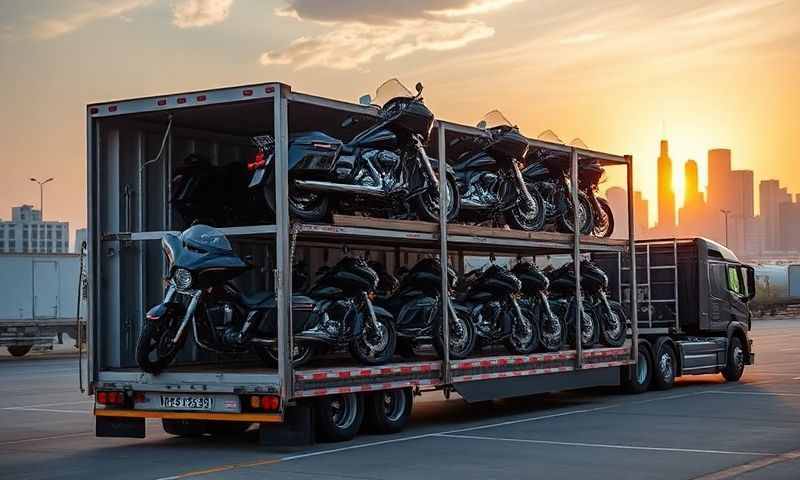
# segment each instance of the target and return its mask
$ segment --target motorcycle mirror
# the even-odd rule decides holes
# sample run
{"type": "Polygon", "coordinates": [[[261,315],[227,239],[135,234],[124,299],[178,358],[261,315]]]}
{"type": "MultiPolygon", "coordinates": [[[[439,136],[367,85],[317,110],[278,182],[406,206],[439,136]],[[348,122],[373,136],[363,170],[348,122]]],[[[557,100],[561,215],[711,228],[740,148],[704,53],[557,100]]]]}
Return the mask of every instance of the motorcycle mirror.
{"type": "Polygon", "coordinates": [[[343,128],[346,128],[350,126],[354,123],[354,119],[352,116],[348,116],[341,124],[340,126],[343,128]]]}
{"type": "Polygon", "coordinates": [[[423,89],[423,85],[421,82],[417,82],[416,86],[415,87],[416,90],[418,95],[422,93],[423,89]]]}
{"type": "Polygon", "coordinates": [[[368,106],[373,104],[372,103],[372,97],[368,94],[360,97],[358,101],[359,104],[368,106]]]}

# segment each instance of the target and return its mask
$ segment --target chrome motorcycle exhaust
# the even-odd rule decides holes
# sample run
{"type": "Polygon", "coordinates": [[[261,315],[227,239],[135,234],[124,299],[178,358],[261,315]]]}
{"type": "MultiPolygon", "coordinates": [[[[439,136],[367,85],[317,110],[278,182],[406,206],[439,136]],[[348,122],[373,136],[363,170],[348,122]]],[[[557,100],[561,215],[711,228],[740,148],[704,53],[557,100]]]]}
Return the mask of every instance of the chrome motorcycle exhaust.
{"type": "Polygon", "coordinates": [[[374,196],[385,196],[384,190],[379,187],[360,185],[345,184],[330,182],[310,180],[296,180],[295,185],[299,188],[307,190],[324,192],[345,193],[374,196]]]}

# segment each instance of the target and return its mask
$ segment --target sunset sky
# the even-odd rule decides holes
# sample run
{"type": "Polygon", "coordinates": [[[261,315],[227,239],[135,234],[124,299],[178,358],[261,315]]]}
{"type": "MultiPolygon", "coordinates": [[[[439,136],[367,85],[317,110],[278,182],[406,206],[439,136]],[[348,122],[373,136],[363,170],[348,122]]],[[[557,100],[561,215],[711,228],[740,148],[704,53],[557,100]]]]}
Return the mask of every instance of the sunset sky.
{"type": "Polygon", "coordinates": [[[406,0],[400,1],[330,0],[0,0],[0,158],[3,182],[0,191],[0,218],[9,219],[11,205],[38,202],[39,188],[28,177],[56,177],[46,188],[45,217],[70,221],[72,229],[85,225],[85,105],[89,102],[256,82],[282,81],[297,90],[351,101],[372,90],[385,79],[397,76],[408,85],[424,81],[426,102],[440,118],[474,125],[490,109],[499,108],[530,137],[550,128],[566,141],[578,136],[591,148],[634,155],[636,184],[655,207],[655,169],[659,138],[667,135],[676,171],[682,172],[685,159],[699,160],[701,183],[705,183],[706,150],[722,146],[733,149],[733,167],[755,169],[755,179],[778,178],[793,192],[800,192],[800,15],[800,0],[772,1],[724,0],[653,2],[550,0],[406,0]]]}

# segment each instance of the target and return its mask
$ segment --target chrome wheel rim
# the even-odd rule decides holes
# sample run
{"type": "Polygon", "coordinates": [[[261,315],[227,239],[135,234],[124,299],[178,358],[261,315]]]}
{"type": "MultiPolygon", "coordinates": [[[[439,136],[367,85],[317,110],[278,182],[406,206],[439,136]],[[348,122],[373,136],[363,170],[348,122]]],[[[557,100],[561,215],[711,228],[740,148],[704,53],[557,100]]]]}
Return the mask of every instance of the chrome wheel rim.
{"type": "Polygon", "coordinates": [[[531,325],[530,320],[524,316],[521,318],[517,318],[513,325],[514,333],[512,336],[512,340],[516,348],[523,350],[530,344],[533,339],[533,329],[531,325]]]}
{"type": "Polygon", "coordinates": [[[384,415],[387,420],[394,422],[398,421],[404,415],[406,408],[406,396],[402,390],[393,390],[391,391],[387,391],[382,394],[382,402],[384,411],[384,415]]]}
{"type": "Polygon", "coordinates": [[[469,337],[468,330],[465,324],[465,320],[460,317],[455,317],[451,323],[449,339],[449,343],[450,351],[458,354],[463,353],[469,342],[469,337]]]}
{"type": "Polygon", "coordinates": [[[373,359],[385,350],[389,342],[389,336],[388,327],[378,320],[377,325],[377,331],[371,326],[366,327],[361,337],[361,341],[358,343],[359,349],[364,356],[368,358],[373,359]]]}
{"type": "Polygon", "coordinates": [[[662,379],[666,382],[671,382],[674,375],[673,370],[673,363],[672,356],[667,352],[663,352],[659,360],[659,368],[662,379]]]}
{"type": "MultiPolygon", "coordinates": [[[[438,215],[439,209],[439,189],[431,188],[424,195],[423,200],[431,212],[438,215]]],[[[446,181],[444,191],[444,200],[447,207],[446,211],[449,215],[453,207],[454,200],[454,196],[452,193],[452,187],[449,181],[446,181]]]]}
{"type": "Polygon", "coordinates": [[[617,313],[612,311],[610,318],[609,325],[611,328],[608,329],[608,335],[613,339],[619,338],[622,328],[620,318],[617,313]]]}
{"type": "Polygon", "coordinates": [[[645,355],[639,352],[636,368],[636,375],[637,383],[641,385],[645,383],[647,378],[647,373],[648,368],[647,363],[647,359],[645,355]]]}
{"type": "Polygon", "coordinates": [[[582,340],[583,344],[588,345],[593,340],[594,336],[594,323],[592,320],[591,316],[584,312],[582,316],[582,327],[581,332],[582,340]]]}
{"type": "Polygon", "coordinates": [[[609,225],[610,227],[609,217],[605,209],[601,208],[597,221],[593,229],[595,236],[602,237],[607,236],[609,225]]]}
{"type": "Polygon", "coordinates": [[[297,210],[306,211],[314,208],[318,203],[320,198],[320,194],[315,193],[308,191],[300,191],[296,188],[291,188],[288,197],[288,203],[297,210]]]}
{"type": "Polygon", "coordinates": [[[735,346],[733,352],[733,357],[737,371],[737,372],[743,370],[744,366],[744,354],[742,348],[738,346],[735,346]]]}
{"type": "Polygon", "coordinates": [[[553,316],[549,316],[551,317],[544,322],[542,330],[542,340],[548,347],[556,345],[560,343],[562,334],[561,323],[558,319],[553,316]],[[550,326],[550,328],[544,328],[544,326],[550,326]]]}
{"type": "Polygon", "coordinates": [[[340,429],[347,429],[351,427],[355,421],[357,414],[357,400],[354,394],[349,394],[338,397],[331,401],[331,420],[336,427],[340,429]]]}

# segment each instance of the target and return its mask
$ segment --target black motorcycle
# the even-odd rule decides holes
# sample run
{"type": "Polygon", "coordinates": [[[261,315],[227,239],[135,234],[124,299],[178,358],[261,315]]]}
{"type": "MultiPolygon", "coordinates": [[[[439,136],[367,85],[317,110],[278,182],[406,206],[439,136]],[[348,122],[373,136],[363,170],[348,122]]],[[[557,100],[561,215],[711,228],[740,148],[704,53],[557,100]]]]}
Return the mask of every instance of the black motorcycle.
{"type": "MultiPolygon", "coordinates": [[[[607,346],[616,347],[623,345],[625,341],[627,330],[627,316],[622,305],[617,302],[608,300],[606,293],[608,285],[608,278],[604,271],[588,260],[581,260],[581,284],[583,303],[583,311],[581,333],[582,346],[586,348],[591,347],[600,341],[607,346]]],[[[567,320],[567,326],[570,342],[574,342],[577,303],[574,298],[576,281],[574,263],[568,263],[550,273],[551,291],[555,293],[554,311],[567,320]]]]}
{"type": "MultiPolygon", "coordinates": [[[[413,211],[420,220],[439,221],[439,192],[438,161],[428,158],[425,149],[434,121],[434,115],[424,104],[421,97],[422,85],[417,83],[417,95],[412,95],[397,79],[386,81],[377,91],[375,102],[385,102],[379,110],[378,122],[358,134],[347,143],[318,131],[290,135],[288,154],[289,181],[288,204],[291,217],[307,222],[323,221],[333,209],[367,212],[373,215],[394,217],[407,216],[413,211]]],[[[261,161],[252,163],[254,172],[250,184],[251,188],[263,186],[266,200],[271,209],[275,211],[273,155],[267,154],[261,161]]],[[[447,219],[452,220],[459,213],[460,201],[453,169],[447,168],[445,191],[447,219]]],[[[357,122],[354,116],[342,122],[342,128],[348,128],[357,122]]]]}
{"type": "MultiPolygon", "coordinates": [[[[157,374],[167,368],[183,346],[191,328],[196,344],[203,349],[222,354],[241,354],[254,351],[267,360],[275,357],[277,331],[275,327],[276,306],[274,293],[264,292],[253,295],[243,295],[230,281],[254,266],[236,255],[226,237],[218,230],[205,225],[194,225],[179,235],[167,234],[162,240],[162,247],[169,266],[168,286],[163,301],[148,311],[137,343],[136,354],[137,363],[145,372],[157,374]]],[[[314,341],[338,345],[348,340],[354,357],[367,365],[387,362],[393,354],[396,340],[392,316],[383,309],[372,309],[369,293],[378,279],[370,268],[355,261],[348,263],[343,261],[333,269],[328,281],[317,281],[317,297],[294,295],[292,299],[293,326],[296,333],[292,357],[297,364],[306,362],[314,353],[314,341]],[[336,283],[336,271],[349,271],[344,282],[336,283]],[[326,287],[336,300],[326,300],[326,287]],[[306,332],[310,341],[306,343],[306,332]]]]}
{"type": "Polygon", "coordinates": [[[543,228],[545,220],[545,211],[542,199],[538,192],[528,188],[520,170],[521,163],[527,155],[529,141],[498,110],[487,113],[477,126],[485,131],[484,135],[458,137],[450,142],[451,151],[461,143],[461,152],[456,154],[454,168],[461,198],[461,216],[466,222],[481,223],[489,221],[493,224],[506,223],[514,228],[529,231],[537,231],[543,228]]]}
{"type": "MultiPolygon", "coordinates": [[[[395,292],[382,304],[395,316],[398,335],[398,350],[408,356],[413,355],[414,347],[424,344],[432,344],[442,359],[444,354],[444,333],[441,320],[442,316],[441,291],[442,284],[441,263],[437,258],[427,258],[420,261],[405,274],[395,292]]],[[[468,357],[474,348],[476,339],[475,327],[470,319],[469,312],[465,307],[454,303],[454,298],[449,298],[448,307],[449,339],[450,359],[462,359],[468,357]]],[[[457,279],[455,271],[448,267],[448,285],[451,290],[455,287],[457,279]]]]}
{"type": "Polygon", "coordinates": [[[579,170],[579,183],[580,189],[588,198],[592,207],[593,224],[592,235],[603,238],[611,236],[614,230],[614,217],[610,205],[606,199],[598,196],[599,192],[599,184],[602,182],[605,171],[599,161],[594,158],[589,161],[581,164],[579,170]]]}
{"type": "Polygon", "coordinates": [[[221,166],[214,165],[203,155],[194,153],[187,156],[176,169],[171,181],[170,191],[171,195],[170,202],[186,225],[202,223],[221,227],[260,223],[265,212],[263,199],[248,190],[249,174],[245,163],[234,162],[221,166]]]}
{"type": "Polygon", "coordinates": [[[520,261],[510,271],[521,281],[523,299],[519,301],[522,307],[530,309],[536,316],[541,337],[540,341],[543,350],[549,352],[559,351],[563,347],[565,328],[561,318],[553,312],[547,294],[549,286],[549,279],[543,272],[532,263],[525,261],[520,261]]]}
{"type": "Polygon", "coordinates": [[[539,347],[540,334],[534,313],[529,309],[520,305],[517,298],[522,288],[520,280],[508,270],[496,264],[492,264],[487,268],[474,270],[465,275],[461,285],[462,292],[457,298],[458,302],[467,308],[475,325],[478,338],[478,346],[482,347],[502,342],[511,354],[530,354],[539,347]]]}
{"type": "MultiPolygon", "coordinates": [[[[522,173],[530,191],[536,191],[541,197],[544,203],[546,223],[555,225],[556,229],[563,232],[571,233],[575,232],[574,223],[574,213],[572,197],[570,186],[570,167],[571,163],[568,155],[543,148],[535,148],[528,151],[527,166],[523,169],[522,173]]],[[[587,195],[579,189],[578,194],[578,216],[579,232],[586,235],[590,234],[594,227],[591,202],[587,195]]]]}

